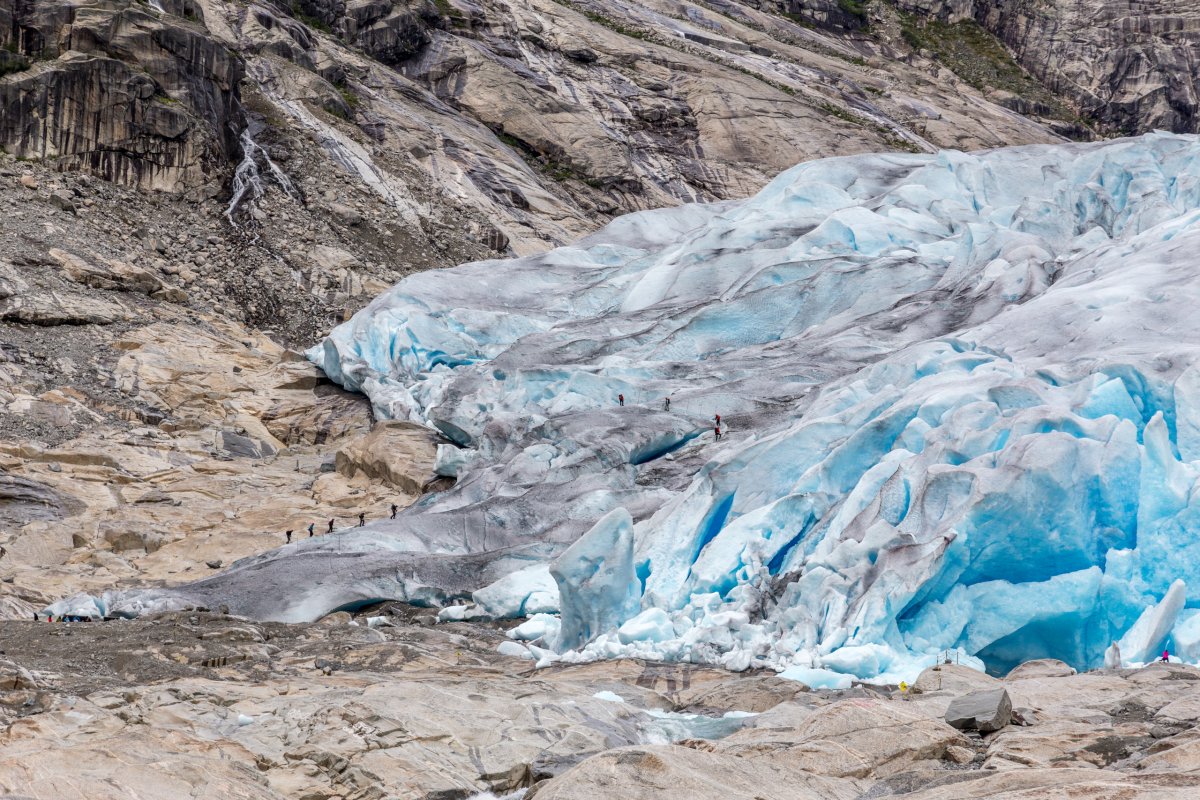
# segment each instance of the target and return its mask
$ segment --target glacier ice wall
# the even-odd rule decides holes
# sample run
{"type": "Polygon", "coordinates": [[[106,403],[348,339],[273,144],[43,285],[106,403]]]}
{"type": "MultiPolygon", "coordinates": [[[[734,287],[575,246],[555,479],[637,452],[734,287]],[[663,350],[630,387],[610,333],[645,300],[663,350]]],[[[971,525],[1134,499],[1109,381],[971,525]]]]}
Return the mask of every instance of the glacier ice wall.
{"type": "MultiPolygon", "coordinates": [[[[787,171],[749,201],[633,214],[571,247],[517,260],[484,262],[410,276],[332,333],[309,356],[343,386],[367,393],[379,415],[429,423],[462,450],[441,455],[457,486],[337,542],[301,542],[206,580],[203,592],[236,597],[259,617],[297,619],[378,596],[447,600],[504,580],[477,598],[514,615],[546,610],[549,566],[571,624],[539,621],[533,644],[572,659],[627,655],[892,678],[949,649],[999,670],[1039,655],[1061,658],[1080,668],[1098,666],[1113,640],[1127,653],[1195,645],[1200,596],[1200,436],[1200,139],[1157,134],[1111,143],[1030,147],[966,154],[860,156],[807,163],[787,171]],[[327,563],[336,551],[342,580],[309,579],[300,563],[327,563]],[[288,590],[267,599],[250,584],[266,575],[288,575],[288,590]],[[619,563],[598,565],[608,535],[619,563]],[[713,441],[715,413],[727,435],[713,441]]],[[[129,611],[194,600],[198,588],[106,595],[107,608],[129,611]]]]}

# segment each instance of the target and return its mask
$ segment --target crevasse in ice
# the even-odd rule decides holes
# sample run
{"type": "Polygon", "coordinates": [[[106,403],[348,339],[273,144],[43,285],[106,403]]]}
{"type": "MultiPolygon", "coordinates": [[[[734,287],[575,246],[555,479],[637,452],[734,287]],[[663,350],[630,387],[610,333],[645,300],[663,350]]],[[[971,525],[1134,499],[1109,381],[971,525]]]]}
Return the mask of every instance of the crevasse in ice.
{"type": "Polygon", "coordinates": [[[787,171],[749,201],[632,214],[577,244],[539,256],[416,274],[378,298],[309,354],[335,380],[370,397],[379,415],[431,424],[461,449],[444,448],[438,462],[458,483],[401,514],[333,541],[306,541],[238,564],[200,587],[109,594],[97,601],[119,614],[218,597],[267,618],[299,619],[387,596],[435,603],[474,592],[482,612],[534,616],[514,632],[542,660],[633,656],[773,667],[839,686],[847,676],[895,680],[948,650],[998,672],[1028,657],[1058,657],[1080,668],[1100,666],[1112,641],[1132,661],[1168,646],[1190,661],[1200,658],[1200,484],[1200,139],[1155,134],[1111,143],[1028,147],[969,154],[860,156],[807,163],[787,171]],[[287,589],[267,601],[250,584],[264,580],[287,589]],[[726,435],[714,442],[714,414],[726,435]]]}

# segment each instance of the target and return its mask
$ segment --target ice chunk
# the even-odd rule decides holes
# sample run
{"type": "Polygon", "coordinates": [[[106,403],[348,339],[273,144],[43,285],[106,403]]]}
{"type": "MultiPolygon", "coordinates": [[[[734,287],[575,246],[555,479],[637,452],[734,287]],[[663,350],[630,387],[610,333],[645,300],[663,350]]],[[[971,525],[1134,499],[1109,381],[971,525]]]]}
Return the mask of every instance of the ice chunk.
{"type": "Polygon", "coordinates": [[[1120,651],[1128,662],[1145,663],[1151,661],[1158,657],[1162,647],[1186,601],[1186,584],[1181,580],[1176,580],[1158,604],[1146,609],[1119,642],[1120,651]]]}
{"type": "Polygon", "coordinates": [[[436,451],[434,471],[437,475],[457,478],[462,470],[470,463],[472,454],[469,450],[446,444],[439,444],[436,451]]]}
{"type": "Polygon", "coordinates": [[[602,690],[594,694],[593,697],[609,702],[621,703],[625,702],[624,698],[608,690],[602,690]]]}
{"type": "Polygon", "coordinates": [[[558,610],[558,587],[550,572],[549,564],[539,563],[507,575],[488,586],[473,592],[472,597],[483,613],[494,618],[512,618],[558,610]]]}
{"type": "Polygon", "coordinates": [[[618,637],[622,643],[627,644],[635,641],[662,642],[672,639],[675,635],[673,625],[670,617],[664,610],[657,608],[649,608],[622,624],[618,630],[618,637]]]}
{"type": "Polygon", "coordinates": [[[85,618],[95,620],[104,618],[106,605],[103,598],[99,598],[84,594],[78,594],[56,602],[44,608],[40,613],[41,617],[52,616],[57,620],[65,616],[85,618]]]}
{"type": "Polygon", "coordinates": [[[778,673],[778,677],[799,682],[813,689],[844,689],[851,687],[853,680],[852,676],[827,669],[807,667],[797,665],[788,668],[778,673]]]}
{"type": "Polygon", "coordinates": [[[1104,665],[1105,669],[1115,670],[1122,668],[1123,662],[1119,643],[1114,640],[1105,652],[1104,661],[1104,665]]]}
{"type": "Polygon", "coordinates": [[[514,641],[506,641],[497,646],[497,652],[503,655],[532,660],[535,656],[529,648],[514,641]]]}
{"type": "Polygon", "coordinates": [[[517,640],[543,643],[547,647],[552,649],[559,647],[561,622],[558,617],[547,614],[535,614],[527,620],[509,631],[509,637],[517,640]]]}
{"type": "Polygon", "coordinates": [[[633,564],[633,524],[629,511],[619,508],[602,517],[594,527],[561,555],[550,570],[559,588],[562,604],[560,641],[564,647],[580,647],[599,634],[618,627],[638,611],[640,588],[633,564]]]}
{"type": "Polygon", "coordinates": [[[1195,664],[1200,663],[1200,609],[1184,609],[1179,615],[1170,637],[1173,644],[1174,653],[1185,662],[1195,664]]]}

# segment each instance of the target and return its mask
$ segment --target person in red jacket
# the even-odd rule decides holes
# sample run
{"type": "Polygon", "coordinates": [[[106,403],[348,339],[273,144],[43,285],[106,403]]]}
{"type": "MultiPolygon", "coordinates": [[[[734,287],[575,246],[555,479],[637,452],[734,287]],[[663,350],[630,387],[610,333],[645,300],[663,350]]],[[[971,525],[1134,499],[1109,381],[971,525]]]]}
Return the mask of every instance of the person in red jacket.
{"type": "Polygon", "coordinates": [[[625,399],[623,394],[619,394],[618,397],[619,405],[623,407],[624,405],[624,399],[625,399]]]}

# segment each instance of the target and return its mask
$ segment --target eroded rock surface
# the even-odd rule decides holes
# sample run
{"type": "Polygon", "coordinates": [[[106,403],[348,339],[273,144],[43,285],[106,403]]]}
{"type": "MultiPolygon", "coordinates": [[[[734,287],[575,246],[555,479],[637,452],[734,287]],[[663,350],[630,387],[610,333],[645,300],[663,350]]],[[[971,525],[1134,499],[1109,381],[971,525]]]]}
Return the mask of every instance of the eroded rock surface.
{"type": "MultiPolygon", "coordinates": [[[[1200,670],[1175,664],[1156,664],[1140,669],[1053,676],[1020,669],[997,684],[1019,704],[1036,710],[1038,723],[987,734],[962,733],[943,722],[946,694],[863,686],[841,691],[812,691],[768,673],[738,674],[706,666],[626,661],[534,669],[530,661],[497,654],[504,632],[494,626],[434,622],[429,610],[392,603],[333,615],[313,625],[262,623],[207,610],[187,610],[150,619],[87,623],[5,622],[0,681],[0,792],[15,796],[61,796],[86,778],[91,798],[170,798],[202,791],[238,798],[313,798],[470,797],[486,791],[540,798],[691,796],[716,800],[771,798],[834,800],[898,795],[915,800],[994,797],[1183,800],[1200,791],[1196,693],[1200,670]]],[[[918,684],[932,686],[938,673],[956,668],[929,669],[918,684]]]]}
{"type": "Polygon", "coordinates": [[[1197,80],[1195,50],[1200,38],[1200,3],[1190,0],[1077,0],[1049,3],[1015,3],[1002,0],[900,0],[899,5],[950,25],[971,19],[998,36],[1015,54],[1020,63],[1052,91],[1069,100],[1104,132],[1132,134],[1156,129],[1195,132],[1200,124],[1200,84],[1197,80]]]}

